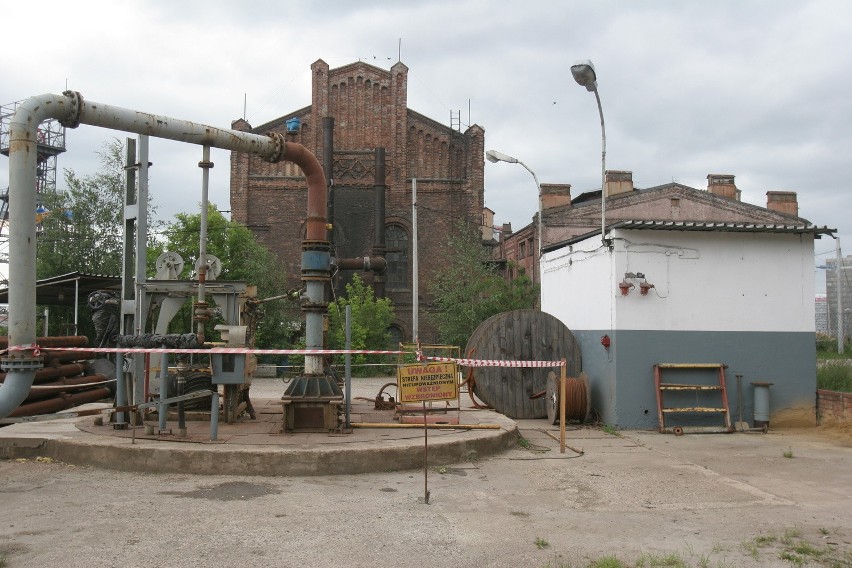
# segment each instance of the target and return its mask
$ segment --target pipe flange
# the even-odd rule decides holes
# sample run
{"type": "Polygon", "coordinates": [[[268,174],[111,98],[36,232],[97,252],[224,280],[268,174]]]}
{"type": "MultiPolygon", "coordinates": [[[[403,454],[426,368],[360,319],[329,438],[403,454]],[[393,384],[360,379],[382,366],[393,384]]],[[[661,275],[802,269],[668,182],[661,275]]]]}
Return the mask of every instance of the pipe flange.
{"type": "Polygon", "coordinates": [[[0,361],[0,368],[4,371],[28,371],[42,369],[44,366],[42,358],[28,358],[22,359],[2,358],[0,361]]]}
{"type": "Polygon", "coordinates": [[[70,99],[71,114],[63,120],[59,120],[61,125],[68,128],[76,128],[80,125],[83,103],[83,96],[77,91],[66,90],[62,94],[70,99]]]}
{"type": "Polygon", "coordinates": [[[267,135],[273,144],[273,153],[269,156],[264,158],[264,160],[270,163],[276,163],[284,159],[285,147],[286,141],[284,135],[277,132],[269,132],[267,135]]]}

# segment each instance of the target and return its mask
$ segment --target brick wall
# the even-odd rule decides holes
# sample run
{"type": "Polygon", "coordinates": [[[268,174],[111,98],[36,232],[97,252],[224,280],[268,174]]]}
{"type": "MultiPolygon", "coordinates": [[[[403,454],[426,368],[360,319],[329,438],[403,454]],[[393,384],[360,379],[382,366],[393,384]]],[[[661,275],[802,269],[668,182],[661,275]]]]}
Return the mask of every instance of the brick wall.
{"type": "MultiPolygon", "coordinates": [[[[286,120],[296,117],[302,119],[299,133],[286,135],[288,140],[304,145],[323,163],[322,117],[334,117],[334,230],[335,252],[340,258],[371,255],[374,235],[372,190],[375,172],[375,147],[386,148],[386,223],[403,227],[410,237],[412,225],[411,179],[418,178],[418,217],[420,280],[420,311],[423,315],[430,302],[429,285],[445,263],[449,237],[457,233],[460,221],[478,231],[484,203],[484,130],[475,124],[462,133],[407,108],[407,66],[398,62],[388,71],[360,62],[332,69],[321,59],[311,65],[313,79],[311,105],[254,128],[244,121],[233,122],[233,128],[263,134],[271,131],[286,132],[286,120]]],[[[300,258],[307,204],[307,190],[303,174],[289,161],[271,165],[259,158],[235,152],[231,155],[231,218],[246,225],[283,263],[289,287],[300,287],[300,258]]],[[[406,340],[410,340],[412,313],[411,275],[409,262],[409,288],[387,290],[396,307],[397,322],[406,340]]],[[[428,318],[420,316],[421,341],[434,341],[434,330],[428,329],[428,318]]]]}
{"type": "Polygon", "coordinates": [[[852,420],[852,393],[847,393],[817,389],[817,420],[820,425],[833,422],[848,423],[852,420]]]}

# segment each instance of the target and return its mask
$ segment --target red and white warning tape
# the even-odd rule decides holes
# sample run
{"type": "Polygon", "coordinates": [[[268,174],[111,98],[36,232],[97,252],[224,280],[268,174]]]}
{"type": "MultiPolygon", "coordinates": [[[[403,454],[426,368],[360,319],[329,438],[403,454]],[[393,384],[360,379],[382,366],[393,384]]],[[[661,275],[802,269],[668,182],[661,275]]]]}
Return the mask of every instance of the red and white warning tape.
{"type": "MultiPolygon", "coordinates": [[[[58,347],[48,349],[52,351],[81,352],[92,353],[153,354],[175,353],[208,355],[213,354],[246,354],[269,355],[344,355],[349,354],[402,355],[411,354],[411,351],[385,350],[353,350],[319,349],[310,350],[300,349],[255,349],[228,347],[217,347],[206,349],[197,348],[193,349],[163,348],[98,348],[76,347],[58,347]]],[[[547,368],[560,367],[566,364],[565,360],[555,361],[507,360],[488,360],[427,356],[420,351],[415,352],[418,361],[454,362],[462,366],[473,367],[547,368]]],[[[37,344],[10,346],[7,351],[15,351],[32,350],[34,356],[38,356],[41,350],[37,344]]]]}
{"type": "Polygon", "coordinates": [[[423,359],[431,361],[454,362],[462,366],[473,367],[500,367],[523,368],[538,368],[559,367],[566,364],[564,360],[558,361],[538,361],[516,360],[484,360],[459,358],[437,357],[424,356],[423,359]]]}

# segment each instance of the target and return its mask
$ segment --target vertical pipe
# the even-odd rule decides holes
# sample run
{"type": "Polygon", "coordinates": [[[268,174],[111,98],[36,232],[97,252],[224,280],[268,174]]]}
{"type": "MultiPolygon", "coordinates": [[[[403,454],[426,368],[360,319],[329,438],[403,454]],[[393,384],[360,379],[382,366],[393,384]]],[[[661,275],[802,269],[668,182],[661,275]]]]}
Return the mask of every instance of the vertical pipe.
{"type": "MultiPolygon", "coordinates": [[[[374,218],[374,241],[372,254],[377,257],[385,258],[386,252],[385,232],[386,210],[386,170],[385,147],[376,147],[375,152],[374,218]]],[[[374,273],[374,290],[377,298],[385,298],[385,275],[383,271],[374,273]]]]}
{"type": "Polygon", "coordinates": [[[210,145],[203,145],[203,159],[197,164],[202,170],[202,191],[200,221],[199,253],[198,264],[198,292],[197,305],[199,310],[203,310],[203,313],[196,313],[197,321],[197,331],[198,341],[202,343],[205,341],[205,324],[207,317],[205,298],[205,286],[207,270],[207,238],[209,190],[209,170],[214,166],[210,159],[210,145]]]}
{"type": "MultiPolygon", "coordinates": [[[[160,372],[160,402],[168,398],[168,353],[161,353],[160,372]]],[[[158,407],[159,419],[159,429],[163,432],[166,428],[167,420],[168,404],[161,403],[158,407]]]]}
{"type": "Polygon", "coordinates": [[[329,240],[333,243],[334,239],[334,184],[333,171],[334,149],[334,134],[333,130],[335,121],[334,117],[323,117],[322,121],[323,137],[323,159],[322,166],[327,185],[327,222],[332,228],[329,240]]]}
{"type": "Polygon", "coordinates": [[[839,237],[835,237],[836,247],[836,263],[837,297],[836,301],[837,307],[837,347],[838,353],[844,353],[845,349],[845,340],[843,310],[843,302],[842,257],[840,241],[839,237]]]}
{"type": "Polygon", "coordinates": [[[78,320],[79,308],[79,277],[75,279],[75,290],[74,313],[74,335],[77,335],[79,332],[78,320]]]}
{"type": "MultiPolygon", "coordinates": [[[[120,297],[120,333],[124,334],[133,332],[135,310],[129,314],[125,304],[134,300],[135,279],[133,278],[136,261],[135,257],[136,251],[134,240],[139,212],[136,190],[137,152],[135,140],[127,137],[125,151],[124,210],[123,217],[124,221],[122,267],[122,281],[120,297]]],[[[119,407],[126,406],[128,397],[126,386],[123,354],[117,353],[115,360],[116,391],[115,400],[115,405],[119,407]]],[[[122,429],[127,427],[126,415],[124,411],[115,413],[113,428],[122,429]]]]}
{"type": "Polygon", "coordinates": [[[211,397],[211,419],[210,423],[211,427],[211,435],[210,433],[211,440],[217,440],[218,436],[218,424],[219,414],[218,410],[219,404],[219,394],[217,385],[213,385],[213,393],[211,397]]]}
{"type": "Polygon", "coordinates": [[[419,278],[418,255],[418,239],[417,216],[417,180],[415,177],[412,181],[412,324],[413,340],[419,342],[419,278]]]}
{"type": "Polygon", "coordinates": [[[347,352],[345,356],[345,399],[346,403],[345,410],[345,427],[347,431],[351,428],[350,416],[351,408],[351,384],[352,380],[351,365],[351,353],[348,352],[351,350],[351,305],[347,304],[345,308],[345,348],[347,352]]]}
{"type": "MultiPolygon", "coordinates": [[[[144,333],[147,315],[144,311],[145,299],[146,294],[144,285],[147,279],[147,232],[149,161],[149,135],[138,135],[138,179],[137,202],[138,209],[136,235],[135,300],[134,328],[131,333],[140,334],[144,333]]],[[[135,384],[133,390],[133,400],[138,404],[146,401],[148,364],[146,362],[146,357],[133,356],[133,376],[135,384]]]]}

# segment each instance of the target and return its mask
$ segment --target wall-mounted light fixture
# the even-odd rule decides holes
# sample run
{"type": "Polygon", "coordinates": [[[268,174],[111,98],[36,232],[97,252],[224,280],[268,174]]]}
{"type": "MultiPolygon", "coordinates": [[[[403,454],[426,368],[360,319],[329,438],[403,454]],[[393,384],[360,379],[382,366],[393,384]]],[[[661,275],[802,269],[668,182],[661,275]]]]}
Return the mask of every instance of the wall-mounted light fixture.
{"type": "Polygon", "coordinates": [[[632,280],[642,280],[639,284],[640,294],[643,296],[647,296],[650,289],[655,288],[655,285],[649,283],[645,277],[644,273],[640,272],[635,273],[631,272],[625,272],[623,280],[618,285],[622,296],[628,296],[630,289],[635,288],[635,284],[629,281],[632,280]]]}

